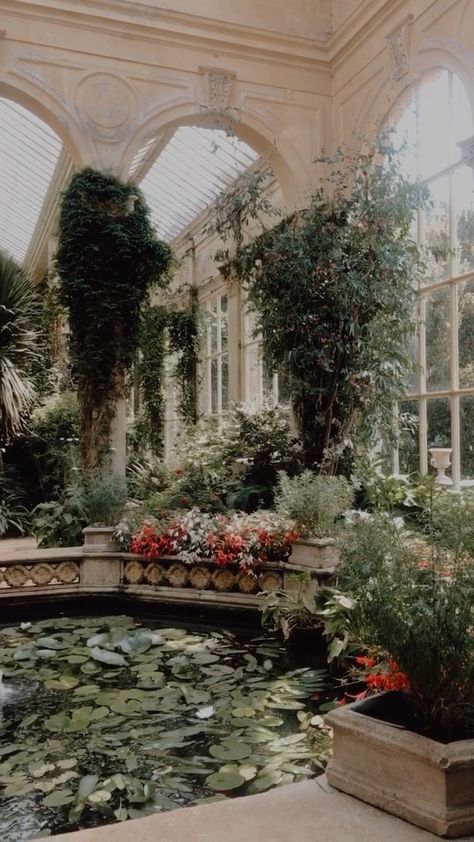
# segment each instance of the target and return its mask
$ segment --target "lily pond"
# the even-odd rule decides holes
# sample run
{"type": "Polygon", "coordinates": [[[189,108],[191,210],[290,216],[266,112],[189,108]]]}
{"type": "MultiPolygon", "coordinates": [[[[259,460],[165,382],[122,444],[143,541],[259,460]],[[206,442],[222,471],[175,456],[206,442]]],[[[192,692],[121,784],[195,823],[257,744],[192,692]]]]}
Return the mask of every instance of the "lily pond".
{"type": "Polygon", "coordinates": [[[269,634],[249,641],[226,631],[201,631],[146,625],[125,616],[103,618],[51,619],[0,629],[0,781],[0,831],[3,842],[14,842],[45,837],[55,833],[134,818],[187,805],[263,791],[322,773],[331,742],[318,710],[318,698],[327,691],[326,672],[309,668],[290,669],[286,664],[280,643],[269,634]]]}

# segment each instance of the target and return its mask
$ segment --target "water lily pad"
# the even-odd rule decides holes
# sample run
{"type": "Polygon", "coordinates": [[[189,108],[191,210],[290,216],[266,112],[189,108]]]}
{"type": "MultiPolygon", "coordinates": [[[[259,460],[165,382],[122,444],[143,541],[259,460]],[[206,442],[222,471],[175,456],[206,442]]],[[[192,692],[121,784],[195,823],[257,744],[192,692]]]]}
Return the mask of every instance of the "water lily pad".
{"type": "Polygon", "coordinates": [[[118,653],[114,651],[105,650],[98,647],[93,647],[91,650],[91,656],[96,660],[102,663],[115,666],[126,666],[127,662],[123,656],[118,653]]]}
{"type": "Polygon", "coordinates": [[[69,690],[74,688],[79,684],[79,680],[77,677],[70,675],[63,675],[56,679],[49,679],[45,681],[45,685],[48,689],[63,690],[69,690]]]}
{"type": "Polygon", "coordinates": [[[67,805],[71,803],[73,799],[73,794],[70,790],[67,789],[63,790],[57,790],[44,798],[42,802],[44,806],[51,807],[58,807],[67,805]]]}
{"type": "Polygon", "coordinates": [[[207,785],[212,789],[218,791],[223,791],[223,792],[239,788],[241,786],[245,783],[245,778],[237,772],[226,772],[219,771],[208,776],[205,780],[207,785]]]}
{"type": "Polygon", "coordinates": [[[219,759],[231,761],[243,759],[249,757],[251,753],[251,747],[244,743],[229,739],[224,743],[211,745],[209,751],[212,756],[219,759]]]}
{"type": "Polygon", "coordinates": [[[36,642],[37,647],[46,649],[59,650],[68,648],[68,643],[66,643],[53,637],[40,637],[36,642]]]}

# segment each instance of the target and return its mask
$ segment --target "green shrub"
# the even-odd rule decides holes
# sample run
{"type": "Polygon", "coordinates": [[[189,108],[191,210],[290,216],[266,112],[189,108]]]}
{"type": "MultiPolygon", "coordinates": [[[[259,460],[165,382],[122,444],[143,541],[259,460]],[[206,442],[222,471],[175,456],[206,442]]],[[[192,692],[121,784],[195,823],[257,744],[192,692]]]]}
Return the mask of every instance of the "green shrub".
{"type": "Polygon", "coordinates": [[[29,514],[27,510],[21,503],[21,496],[15,484],[9,478],[4,475],[0,475],[0,537],[10,534],[23,534],[29,529],[29,514]]]}
{"type": "Polygon", "coordinates": [[[32,529],[40,547],[68,547],[82,545],[82,530],[87,524],[87,520],[82,486],[78,483],[65,488],[58,500],[39,504],[33,511],[33,524],[32,529]]]}
{"type": "Polygon", "coordinates": [[[301,475],[291,478],[285,472],[280,472],[278,486],[275,498],[275,508],[283,515],[297,521],[302,537],[328,536],[333,530],[336,519],[341,515],[343,511],[351,507],[353,500],[353,490],[349,482],[343,477],[330,477],[323,475],[317,475],[306,469],[301,475]]]}
{"type": "Polygon", "coordinates": [[[120,519],[127,501],[127,486],[124,479],[109,472],[101,473],[97,472],[87,479],[83,487],[84,509],[88,525],[114,526],[120,519]]]}
{"type": "Polygon", "coordinates": [[[378,647],[407,677],[417,730],[440,739],[447,740],[471,736],[474,732],[474,645],[472,608],[474,601],[474,494],[454,495],[445,492],[436,497],[424,529],[422,551],[413,543],[413,534],[385,514],[378,513],[353,524],[343,545],[344,563],[339,575],[339,583],[357,602],[352,617],[352,634],[365,648],[378,647]]]}

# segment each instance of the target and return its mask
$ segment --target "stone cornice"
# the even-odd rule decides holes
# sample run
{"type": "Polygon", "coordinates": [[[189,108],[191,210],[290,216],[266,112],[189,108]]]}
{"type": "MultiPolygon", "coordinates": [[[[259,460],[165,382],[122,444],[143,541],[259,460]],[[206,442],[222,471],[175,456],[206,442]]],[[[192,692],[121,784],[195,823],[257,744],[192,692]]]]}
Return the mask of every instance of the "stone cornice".
{"type": "MultiPolygon", "coordinates": [[[[359,48],[362,42],[405,7],[410,6],[410,0],[363,0],[361,5],[328,40],[326,47],[328,59],[331,63],[332,69],[337,70],[338,66],[355,50],[359,48]]],[[[386,46],[382,38],[381,45],[386,46]]]]}
{"type": "Polygon", "coordinates": [[[325,47],[328,35],[318,37],[306,37],[240,24],[236,24],[187,13],[153,8],[139,2],[134,3],[132,13],[128,0],[81,0],[80,4],[75,0],[0,0],[0,11],[19,17],[27,17],[30,24],[34,19],[57,24],[65,23],[75,27],[120,36],[125,34],[138,40],[160,41],[172,45],[191,47],[195,45],[202,49],[215,50],[218,44],[220,54],[245,54],[263,61],[295,65],[319,65],[326,68],[327,54],[325,47]]]}

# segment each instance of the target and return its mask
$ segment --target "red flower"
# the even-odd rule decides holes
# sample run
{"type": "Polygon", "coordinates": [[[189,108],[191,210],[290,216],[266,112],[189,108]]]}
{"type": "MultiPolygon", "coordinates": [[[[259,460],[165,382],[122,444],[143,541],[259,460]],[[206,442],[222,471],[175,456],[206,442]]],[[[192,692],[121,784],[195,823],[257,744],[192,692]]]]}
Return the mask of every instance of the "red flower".
{"type": "Polygon", "coordinates": [[[359,665],[369,669],[373,668],[376,664],[376,660],[374,658],[370,658],[363,656],[359,656],[355,658],[355,662],[359,665]]]}

